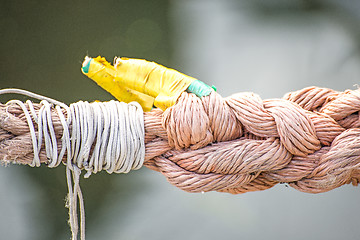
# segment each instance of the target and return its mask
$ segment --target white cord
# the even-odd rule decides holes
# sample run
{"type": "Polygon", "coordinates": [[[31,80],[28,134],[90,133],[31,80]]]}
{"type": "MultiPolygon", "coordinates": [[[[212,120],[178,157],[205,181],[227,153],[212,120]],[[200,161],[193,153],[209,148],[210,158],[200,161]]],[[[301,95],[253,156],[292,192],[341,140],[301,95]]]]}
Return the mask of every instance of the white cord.
{"type": "Polygon", "coordinates": [[[21,94],[41,100],[41,107],[37,113],[31,101],[26,101],[28,107],[22,102],[18,100],[10,100],[7,105],[15,104],[20,106],[25,115],[29,128],[33,146],[34,157],[30,166],[40,166],[40,159],[39,154],[43,141],[48,161],[48,167],[58,167],[66,153],[66,172],[68,188],[68,194],[69,222],[71,227],[73,240],[77,240],[78,232],[77,199],[79,199],[80,217],[80,239],[85,240],[85,215],[83,198],[79,182],[82,168],[86,171],[85,178],[104,169],[109,173],[126,173],[140,168],[143,164],[145,155],[143,110],[139,103],[133,102],[128,104],[115,101],[91,103],[80,101],[69,106],[50,98],[19,89],[1,89],[0,94],[11,93],[21,94]],[[53,103],[63,128],[60,152],[51,116],[53,109],[53,103]],[[37,132],[33,123],[37,123],[37,132]],[[66,110],[66,117],[62,111],[66,110]]]}

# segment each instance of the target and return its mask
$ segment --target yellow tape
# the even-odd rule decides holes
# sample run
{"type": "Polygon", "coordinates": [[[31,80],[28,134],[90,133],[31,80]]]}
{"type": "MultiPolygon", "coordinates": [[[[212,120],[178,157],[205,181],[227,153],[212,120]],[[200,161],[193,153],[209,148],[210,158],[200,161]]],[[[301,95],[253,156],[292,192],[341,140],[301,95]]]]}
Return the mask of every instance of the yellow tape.
{"type": "Polygon", "coordinates": [[[181,93],[187,89],[192,82],[197,79],[190,77],[175,70],[167,68],[155,63],[140,59],[116,58],[114,66],[109,63],[104,58],[100,57],[93,59],[87,57],[83,63],[82,72],[101,86],[119,100],[127,102],[132,101],[138,101],[143,107],[145,111],[149,111],[153,104],[163,110],[175,104],[181,93]]]}
{"type": "Polygon", "coordinates": [[[82,71],[84,74],[96,82],[97,84],[110,93],[117,99],[124,102],[128,103],[133,101],[137,101],[143,107],[144,111],[149,111],[153,108],[154,98],[145,94],[136,91],[124,85],[119,84],[115,79],[115,68],[109,63],[104,58],[98,57],[94,59],[86,57],[83,64],[82,71]]]}

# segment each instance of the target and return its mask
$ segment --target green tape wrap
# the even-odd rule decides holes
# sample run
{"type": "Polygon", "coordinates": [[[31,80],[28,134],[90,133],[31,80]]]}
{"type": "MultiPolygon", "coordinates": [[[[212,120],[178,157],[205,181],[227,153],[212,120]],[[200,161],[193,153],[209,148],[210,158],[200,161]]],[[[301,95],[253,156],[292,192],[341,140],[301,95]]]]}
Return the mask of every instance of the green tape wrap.
{"type": "Polygon", "coordinates": [[[90,64],[93,59],[90,59],[85,66],[82,67],[82,69],[84,73],[88,73],[89,72],[90,64]]]}
{"type": "Polygon", "coordinates": [[[203,97],[209,95],[214,89],[216,92],[216,87],[214,86],[211,87],[208,85],[199,80],[194,80],[189,86],[186,91],[190,93],[194,93],[195,95],[199,97],[203,97]]]}

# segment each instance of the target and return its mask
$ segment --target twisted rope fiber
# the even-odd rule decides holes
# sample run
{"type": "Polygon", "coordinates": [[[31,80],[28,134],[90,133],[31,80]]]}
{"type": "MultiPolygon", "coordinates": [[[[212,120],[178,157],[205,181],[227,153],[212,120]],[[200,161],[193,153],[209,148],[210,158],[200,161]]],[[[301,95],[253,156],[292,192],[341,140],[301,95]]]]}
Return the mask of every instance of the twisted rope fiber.
{"type": "MultiPolygon", "coordinates": [[[[186,191],[197,192],[216,191],[234,193],[241,193],[268,189],[279,183],[285,183],[303,192],[316,193],[325,192],[349,183],[357,186],[360,180],[360,123],[359,119],[360,101],[360,89],[339,92],[325,88],[311,87],[286,94],[282,99],[264,100],[254,93],[239,93],[223,99],[216,91],[201,99],[190,93],[183,93],[175,105],[163,112],[157,109],[144,114],[145,140],[145,160],[144,165],[165,175],[169,182],[186,191]]],[[[31,138],[24,115],[19,107],[14,105],[9,106],[1,105],[0,110],[0,158],[5,162],[31,163],[33,158],[31,138]]],[[[56,113],[52,111],[52,118],[58,143],[63,130],[56,113]]],[[[40,162],[47,162],[45,151],[43,146],[40,151],[40,162]]],[[[36,112],[40,106],[34,105],[36,112]]]]}
{"type": "Polygon", "coordinates": [[[79,233],[77,210],[77,200],[79,200],[80,214],[80,238],[85,240],[85,214],[83,198],[79,183],[82,168],[87,171],[85,178],[98,171],[105,170],[109,173],[126,173],[133,169],[137,169],[142,166],[145,154],[144,139],[143,112],[141,106],[137,103],[126,104],[121,102],[113,101],[103,103],[99,102],[90,103],[81,101],[68,106],[58,101],[19,89],[0,89],[0,94],[9,93],[17,93],[27,95],[42,100],[35,108],[31,101],[26,101],[27,105],[18,100],[11,100],[6,105],[7,116],[3,121],[12,121],[8,108],[12,106],[20,107],[28,126],[33,152],[33,160],[29,165],[33,167],[41,164],[39,153],[43,146],[49,167],[58,167],[66,154],[66,171],[68,190],[67,206],[69,210],[69,221],[72,232],[72,239],[76,240],[79,233]],[[55,109],[62,128],[61,138],[56,135],[54,126],[52,120],[55,109]],[[54,110],[49,101],[57,105],[54,110]],[[64,110],[67,116],[65,119],[64,110]],[[37,126],[37,132],[34,127],[37,126]]]}

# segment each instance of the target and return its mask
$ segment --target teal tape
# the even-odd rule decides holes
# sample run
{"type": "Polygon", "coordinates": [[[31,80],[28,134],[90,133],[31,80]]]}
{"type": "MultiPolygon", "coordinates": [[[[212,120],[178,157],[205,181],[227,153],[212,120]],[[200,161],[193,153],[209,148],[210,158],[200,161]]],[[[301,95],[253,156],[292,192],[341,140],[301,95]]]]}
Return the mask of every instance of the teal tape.
{"type": "Polygon", "coordinates": [[[88,73],[89,71],[90,64],[93,59],[92,59],[89,61],[88,62],[83,68],[82,66],[82,69],[84,73],[88,73]]]}
{"type": "Polygon", "coordinates": [[[208,85],[199,80],[194,80],[189,86],[186,91],[190,93],[194,93],[195,95],[199,97],[203,97],[208,95],[213,91],[215,90],[216,92],[216,87],[214,86],[211,87],[208,85]]]}

